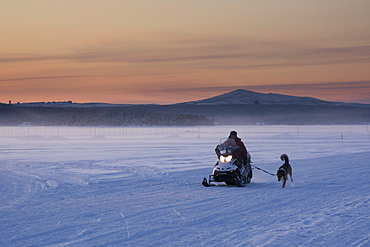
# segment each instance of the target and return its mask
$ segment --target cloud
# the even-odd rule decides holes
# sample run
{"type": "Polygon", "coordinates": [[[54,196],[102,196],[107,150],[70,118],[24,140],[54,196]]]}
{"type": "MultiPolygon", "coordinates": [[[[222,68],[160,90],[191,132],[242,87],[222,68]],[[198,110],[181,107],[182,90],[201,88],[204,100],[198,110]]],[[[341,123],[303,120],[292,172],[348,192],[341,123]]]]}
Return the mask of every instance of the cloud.
{"type": "Polygon", "coordinates": [[[221,40],[220,43],[213,42],[206,46],[204,42],[197,44],[193,41],[192,45],[178,44],[171,44],[166,47],[141,47],[134,49],[117,47],[112,50],[98,50],[84,51],[71,57],[81,62],[85,61],[92,62],[111,62],[126,63],[153,64],[170,64],[170,66],[180,65],[189,67],[223,69],[253,68],[260,67],[282,67],[297,66],[350,63],[365,63],[370,62],[370,46],[334,47],[330,48],[312,47],[308,46],[292,47],[287,44],[274,43],[250,44],[241,44],[238,42],[221,40]]]}
{"type": "Polygon", "coordinates": [[[111,43],[97,44],[88,48],[77,48],[66,54],[50,54],[46,55],[22,54],[3,55],[0,59],[0,63],[40,62],[45,61],[64,61],[86,63],[114,63],[141,64],[141,66],[149,66],[153,67],[165,64],[171,67],[178,66],[185,68],[218,69],[241,69],[271,67],[281,67],[351,63],[366,63],[370,62],[370,46],[317,47],[308,45],[294,45],[287,43],[252,40],[236,39],[224,37],[215,37],[212,39],[206,38],[165,41],[155,40],[149,41],[142,45],[111,43]]]}
{"type": "MultiPolygon", "coordinates": [[[[248,86],[244,85],[224,86],[216,86],[208,87],[210,86],[191,87],[187,87],[185,83],[179,87],[174,83],[173,87],[167,86],[165,88],[166,91],[177,93],[190,92],[198,91],[207,92],[226,92],[241,89],[256,91],[261,90],[259,91],[288,90],[305,90],[309,89],[316,90],[334,90],[338,93],[338,90],[370,90],[370,81],[352,81],[348,82],[334,82],[312,83],[306,83],[284,84],[280,84],[276,85],[272,84],[255,84],[248,86]]],[[[164,91],[160,88],[158,89],[147,89],[151,92],[158,91],[164,91]]],[[[143,88],[142,91],[146,91],[143,88]]]]}
{"type": "Polygon", "coordinates": [[[12,55],[7,55],[9,56],[4,55],[3,54],[1,59],[0,57],[0,63],[12,63],[31,62],[49,61],[58,60],[64,60],[67,58],[63,56],[49,55],[42,55],[22,54],[14,54],[12,55]]]}
{"type": "Polygon", "coordinates": [[[16,78],[8,79],[0,79],[0,82],[4,82],[19,81],[39,80],[55,79],[78,78],[83,77],[87,77],[89,76],[81,75],[73,75],[69,76],[49,76],[31,77],[16,78]]]}
{"type": "Polygon", "coordinates": [[[352,81],[348,82],[333,82],[311,83],[305,83],[291,84],[269,85],[257,85],[252,87],[265,90],[268,89],[272,90],[273,89],[284,89],[295,90],[300,89],[304,90],[308,89],[321,90],[336,90],[334,91],[341,90],[370,90],[370,81],[352,81]]]}

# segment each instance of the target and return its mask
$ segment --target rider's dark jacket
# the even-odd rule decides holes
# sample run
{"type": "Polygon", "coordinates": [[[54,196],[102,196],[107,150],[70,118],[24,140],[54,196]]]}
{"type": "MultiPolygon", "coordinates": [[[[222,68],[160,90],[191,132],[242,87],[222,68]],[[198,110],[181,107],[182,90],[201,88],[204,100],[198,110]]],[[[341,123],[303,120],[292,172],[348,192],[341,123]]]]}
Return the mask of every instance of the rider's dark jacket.
{"type": "Polygon", "coordinates": [[[242,142],[240,138],[236,137],[235,140],[236,144],[242,149],[242,157],[247,157],[247,150],[243,142],[242,142]]]}

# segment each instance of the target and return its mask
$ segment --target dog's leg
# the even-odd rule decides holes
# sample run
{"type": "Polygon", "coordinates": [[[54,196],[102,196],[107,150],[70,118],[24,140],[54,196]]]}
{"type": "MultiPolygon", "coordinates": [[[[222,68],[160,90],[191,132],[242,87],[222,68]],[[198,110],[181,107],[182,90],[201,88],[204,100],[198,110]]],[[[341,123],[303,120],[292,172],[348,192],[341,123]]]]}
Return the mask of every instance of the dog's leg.
{"type": "Polygon", "coordinates": [[[281,188],[284,188],[286,184],[287,178],[288,177],[283,177],[283,183],[281,188]]]}
{"type": "Polygon", "coordinates": [[[293,182],[292,173],[292,172],[291,170],[289,174],[290,176],[291,182],[293,182]]]}

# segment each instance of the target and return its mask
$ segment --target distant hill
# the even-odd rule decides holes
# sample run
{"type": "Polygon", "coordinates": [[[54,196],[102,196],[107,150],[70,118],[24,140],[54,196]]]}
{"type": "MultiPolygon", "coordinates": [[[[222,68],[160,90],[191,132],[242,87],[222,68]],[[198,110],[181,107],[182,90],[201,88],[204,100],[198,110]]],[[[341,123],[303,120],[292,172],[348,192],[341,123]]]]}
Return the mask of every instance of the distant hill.
{"type": "Polygon", "coordinates": [[[206,105],[233,105],[246,104],[251,105],[255,104],[268,105],[342,105],[346,103],[338,102],[332,102],[321,100],[315,98],[309,97],[302,97],[287,95],[272,93],[260,93],[242,89],[240,89],[210,98],[205,99],[197,101],[187,102],[185,104],[206,105]]]}
{"type": "Polygon", "coordinates": [[[20,104],[0,104],[0,126],[35,125],[43,126],[47,125],[84,126],[183,126],[206,125],[235,125],[262,124],[271,125],[275,124],[284,125],[335,124],[370,124],[370,104],[353,104],[325,101],[309,97],[300,97],[270,93],[266,94],[240,89],[222,95],[202,100],[169,105],[133,105],[94,103],[74,103],[70,101],[56,102],[44,102],[20,104]]]}
{"type": "MultiPolygon", "coordinates": [[[[303,97],[272,93],[262,93],[241,89],[236,90],[213,97],[201,100],[179,103],[173,105],[189,104],[190,105],[299,105],[322,106],[365,106],[370,107],[370,104],[350,103],[336,102],[326,101],[311,97],[303,97]]],[[[111,107],[134,106],[152,106],[158,104],[121,104],[99,103],[100,102],[92,103],[75,103],[71,101],[61,101],[57,102],[41,102],[19,103],[13,105],[32,106],[57,107],[111,107]]]]}

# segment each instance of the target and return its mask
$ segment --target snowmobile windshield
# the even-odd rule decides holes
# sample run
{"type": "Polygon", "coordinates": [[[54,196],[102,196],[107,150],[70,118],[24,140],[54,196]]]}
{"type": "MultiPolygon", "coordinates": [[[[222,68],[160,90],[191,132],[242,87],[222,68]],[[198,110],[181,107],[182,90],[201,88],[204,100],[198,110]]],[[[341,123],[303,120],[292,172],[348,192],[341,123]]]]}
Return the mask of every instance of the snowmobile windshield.
{"type": "Polygon", "coordinates": [[[236,144],[234,140],[229,138],[223,138],[225,139],[221,139],[219,145],[217,147],[220,153],[220,154],[224,156],[233,154],[235,150],[239,148],[236,144]]]}

